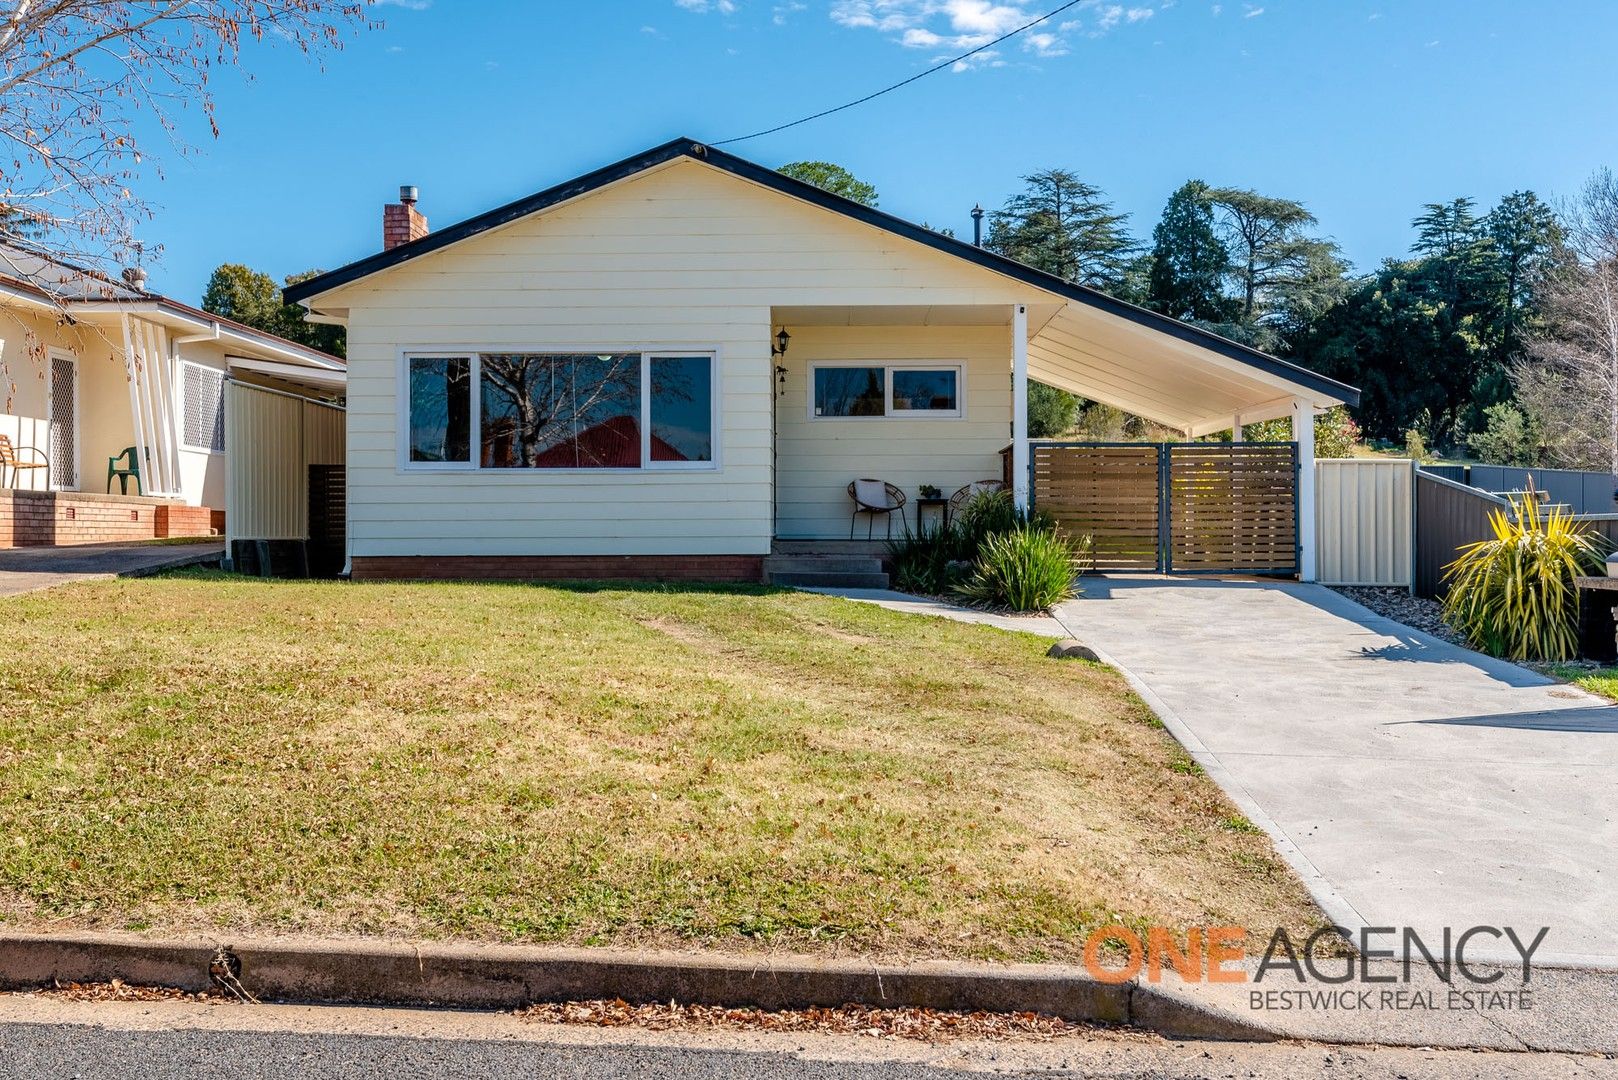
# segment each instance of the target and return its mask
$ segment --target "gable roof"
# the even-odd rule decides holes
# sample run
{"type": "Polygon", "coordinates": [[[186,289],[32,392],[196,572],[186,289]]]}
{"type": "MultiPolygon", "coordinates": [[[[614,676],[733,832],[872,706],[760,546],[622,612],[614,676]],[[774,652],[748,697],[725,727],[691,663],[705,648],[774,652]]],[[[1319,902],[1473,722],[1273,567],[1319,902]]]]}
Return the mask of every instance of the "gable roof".
{"type": "Polygon", "coordinates": [[[1049,292],[1215,353],[1353,406],[1359,402],[1359,389],[1199,327],[1129,303],[1092,288],[1069,281],[1001,255],[837,195],[692,139],[676,139],[653,149],[447,227],[286,288],[283,294],[288,303],[301,303],[326,292],[624,180],[673,160],[688,158],[1049,292]]]}

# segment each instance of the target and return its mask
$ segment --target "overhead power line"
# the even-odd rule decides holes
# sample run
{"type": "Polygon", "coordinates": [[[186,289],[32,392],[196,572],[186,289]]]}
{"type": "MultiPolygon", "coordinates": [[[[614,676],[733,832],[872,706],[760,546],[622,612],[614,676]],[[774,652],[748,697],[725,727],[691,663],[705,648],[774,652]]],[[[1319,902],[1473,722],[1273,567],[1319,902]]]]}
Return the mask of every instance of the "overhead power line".
{"type": "Polygon", "coordinates": [[[750,134],[716,142],[709,144],[718,147],[746,141],[776,133],[853,108],[900,89],[937,72],[954,66],[995,47],[1085,2],[1085,0],[1070,0],[1057,8],[993,40],[960,55],[944,61],[911,77],[855,100],[796,120],[750,134]]]}

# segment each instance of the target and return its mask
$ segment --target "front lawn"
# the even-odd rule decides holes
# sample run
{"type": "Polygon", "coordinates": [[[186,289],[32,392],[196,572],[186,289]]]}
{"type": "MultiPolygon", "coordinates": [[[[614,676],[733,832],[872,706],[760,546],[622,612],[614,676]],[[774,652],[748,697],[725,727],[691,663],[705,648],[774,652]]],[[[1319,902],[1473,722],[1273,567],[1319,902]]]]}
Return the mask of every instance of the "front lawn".
{"type": "Polygon", "coordinates": [[[8,657],[0,672],[0,924],[33,927],[377,934],[624,946],[776,947],[880,955],[1075,960],[1084,934],[1103,923],[1311,928],[1321,919],[1299,883],[1110,669],[1044,657],[1047,641],[813,595],[773,591],[261,582],[199,571],[167,578],[87,583],[0,602],[8,657]]]}

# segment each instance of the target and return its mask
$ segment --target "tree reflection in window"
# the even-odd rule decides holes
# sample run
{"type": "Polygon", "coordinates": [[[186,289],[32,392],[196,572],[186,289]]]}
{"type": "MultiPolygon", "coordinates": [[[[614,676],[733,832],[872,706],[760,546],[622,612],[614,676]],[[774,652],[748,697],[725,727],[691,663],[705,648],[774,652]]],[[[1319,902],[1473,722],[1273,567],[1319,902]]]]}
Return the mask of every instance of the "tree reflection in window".
{"type": "Polygon", "coordinates": [[[454,358],[411,358],[409,365],[409,460],[420,463],[470,463],[471,360],[467,357],[454,358]]]}
{"type": "Polygon", "coordinates": [[[886,394],[884,382],[885,370],[881,367],[824,367],[815,369],[815,415],[825,417],[860,417],[884,415],[886,394]]]}
{"type": "Polygon", "coordinates": [[[481,359],[481,406],[482,466],[490,468],[632,468],[641,465],[640,410],[641,357],[635,354],[577,355],[485,354],[481,359]]]}

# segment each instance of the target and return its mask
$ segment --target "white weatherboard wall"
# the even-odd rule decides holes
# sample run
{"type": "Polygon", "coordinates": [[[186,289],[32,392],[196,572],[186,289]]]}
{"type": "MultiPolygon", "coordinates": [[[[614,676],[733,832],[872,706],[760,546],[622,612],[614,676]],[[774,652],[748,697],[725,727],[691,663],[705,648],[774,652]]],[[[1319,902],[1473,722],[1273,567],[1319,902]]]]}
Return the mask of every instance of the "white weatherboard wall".
{"type": "MultiPolygon", "coordinates": [[[[778,402],[777,535],[787,539],[848,538],[852,505],[845,488],[856,477],[872,477],[897,484],[910,500],[904,511],[913,527],[918,489],[923,482],[939,487],[946,497],[972,481],[1001,478],[1001,450],[1010,443],[1010,326],[920,327],[795,327],[786,363],[788,384],[778,402]],[[865,361],[875,364],[933,364],[964,367],[963,415],[959,418],[810,418],[811,366],[817,362],[852,363],[865,361]]],[[[867,536],[866,520],[860,519],[857,537],[867,536]]],[[[878,520],[874,535],[886,535],[886,525],[878,520]]],[[[938,512],[930,510],[927,525],[935,525],[938,512]]],[[[894,522],[894,535],[900,534],[901,522],[894,522]]]]}
{"type": "MultiPolygon", "coordinates": [[[[348,309],[348,521],[352,555],[766,554],[770,549],[774,498],[771,441],[773,307],[855,305],[1007,305],[1026,298],[1019,286],[925,247],[689,161],[679,161],[580,199],[400,265],[321,297],[321,307],[348,309]],[[401,351],[470,348],[528,351],[670,348],[718,352],[720,466],[713,471],[604,473],[514,470],[422,473],[400,469],[397,377],[401,351]]],[[[812,516],[819,520],[831,505],[815,494],[812,516]]],[[[985,476],[998,475],[991,458],[981,459],[985,476]]],[[[794,330],[793,363],[805,357],[794,330]]]]}
{"type": "Polygon", "coordinates": [[[1414,555],[1414,464],[1406,459],[1321,459],[1316,461],[1317,580],[1322,584],[1408,587],[1413,581],[1414,555]]]}

